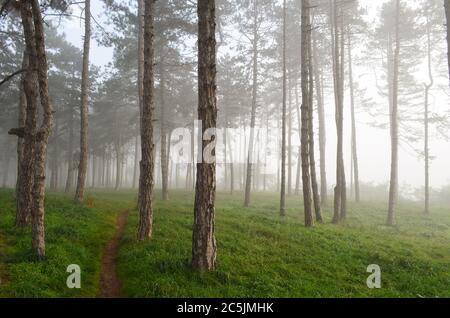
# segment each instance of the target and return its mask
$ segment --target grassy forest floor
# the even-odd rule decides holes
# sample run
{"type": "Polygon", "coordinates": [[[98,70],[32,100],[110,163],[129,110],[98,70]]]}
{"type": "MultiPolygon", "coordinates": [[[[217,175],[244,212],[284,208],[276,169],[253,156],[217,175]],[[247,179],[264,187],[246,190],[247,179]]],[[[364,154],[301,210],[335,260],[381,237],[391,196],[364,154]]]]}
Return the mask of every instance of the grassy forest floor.
{"type": "Polygon", "coordinates": [[[398,226],[391,228],[384,226],[386,215],[386,203],[350,203],[347,223],[337,226],[330,224],[331,212],[329,208],[324,211],[326,223],[311,229],[304,229],[301,200],[295,196],[287,200],[288,216],[282,221],[278,216],[278,194],[253,194],[253,207],[246,209],[242,208],[242,194],[218,194],[216,224],[218,248],[217,271],[201,274],[192,271],[189,265],[193,216],[193,197],[191,193],[171,192],[169,202],[156,201],[153,240],[147,243],[135,242],[137,215],[134,192],[107,192],[97,191],[89,193],[84,206],[74,205],[70,198],[62,194],[49,194],[47,198],[46,232],[47,258],[41,263],[32,257],[29,230],[14,229],[14,200],[12,191],[0,189],[0,297],[94,297],[98,296],[102,252],[114,234],[116,218],[121,211],[130,210],[128,223],[120,247],[118,261],[118,274],[122,286],[121,295],[127,297],[450,297],[450,208],[433,207],[431,217],[423,216],[421,206],[407,203],[401,204],[398,209],[398,226]],[[79,264],[82,271],[82,288],[78,290],[66,288],[66,267],[71,264],[79,264]],[[380,265],[382,272],[382,289],[371,290],[366,287],[367,267],[370,263],[380,265]]]}

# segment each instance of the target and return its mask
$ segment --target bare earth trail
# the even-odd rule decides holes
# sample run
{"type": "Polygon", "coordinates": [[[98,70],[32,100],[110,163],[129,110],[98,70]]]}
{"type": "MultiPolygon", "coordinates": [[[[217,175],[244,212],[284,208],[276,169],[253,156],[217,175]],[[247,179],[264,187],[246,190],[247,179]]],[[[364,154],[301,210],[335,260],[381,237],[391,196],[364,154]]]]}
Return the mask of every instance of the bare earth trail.
{"type": "Polygon", "coordinates": [[[108,243],[103,252],[101,266],[99,298],[119,298],[121,286],[117,272],[117,261],[120,242],[123,237],[128,218],[129,210],[124,210],[118,216],[116,226],[116,231],[112,239],[108,243]]]}

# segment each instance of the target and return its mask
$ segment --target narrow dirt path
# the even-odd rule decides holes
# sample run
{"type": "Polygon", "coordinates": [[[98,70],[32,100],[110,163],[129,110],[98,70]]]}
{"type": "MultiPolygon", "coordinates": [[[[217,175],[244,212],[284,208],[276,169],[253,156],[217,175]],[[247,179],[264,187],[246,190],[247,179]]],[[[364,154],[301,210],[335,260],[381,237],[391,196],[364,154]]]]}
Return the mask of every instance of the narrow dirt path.
{"type": "Polygon", "coordinates": [[[117,260],[120,242],[123,237],[128,218],[129,211],[125,210],[118,215],[116,227],[116,231],[112,239],[108,243],[103,252],[101,266],[99,298],[119,298],[121,286],[117,272],[117,260]]]}

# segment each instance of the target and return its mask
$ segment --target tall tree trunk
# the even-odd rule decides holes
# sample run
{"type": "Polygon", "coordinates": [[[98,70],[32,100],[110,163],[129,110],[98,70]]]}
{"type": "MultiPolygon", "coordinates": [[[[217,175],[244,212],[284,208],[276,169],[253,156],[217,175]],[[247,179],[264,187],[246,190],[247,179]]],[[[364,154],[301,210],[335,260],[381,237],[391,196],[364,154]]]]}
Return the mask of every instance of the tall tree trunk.
{"type": "Polygon", "coordinates": [[[38,63],[36,58],[29,58],[36,55],[36,43],[35,32],[33,22],[33,16],[30,2],[26,2],[21,4],[21,14],[25,40],[29,63],[24,80],[24,92],[26,96],[26,109],[23,150],[23,159],[21,162],[21,178],[19,182],[20,191],[18,197],[18,209],[16,217],[16,225],[21,226],[25,226],[30,216],[33,202],[34,167],[35,165],[35,150],[37,127],[38,87],[37,71],[38,63]]]}
{"type": "Polygon", "coordinates": [[[324,106],[323,89],[322,91],[323,83],[323,72],[319,67],[319,63],[317,53],[318,50],[317,45],[317,41],[314,30],[312,32],[313,46],[312,57],[313,61],[312,62],[314,66],[313,68],[316,87],[316,92],[317,108],[319,124],[319,144],[320,166],[320,182],[321,186],[320,191],[321,205],[327,205],[328,192],[326,172],[326,128],[324,106]]]}
{"type": "Polygon", "coordinates": [[[256,116],[258,85],[258,58],[259,54],[258,49],[259,42],[258,25],[258,12],[257,1],[254,1],[253,28],[253,70],[252,74],[253,78],[252,89],[252,106],[251,111],[250,136],[248,148],[247,166],[245,186],[245,195],[244,206],[249,208],[251,197],[252,178],[253,170],[253,155],[254,137],[256,120],[256,116]]]}
{"type": "MultiPolygon", "coordinates": [[[[298,83],[296,79],[295,84],[295,90],[296,108],[297,114],[298,130],[299,140],[301,140],[301,109],[299,101],[298,83]]],[[[300,190],[301,170],[301,146],[299,146],[298,149],[297,167],[296,178],[295,195],[300,195],[300,190]]]]}
{"type": "MultiPolygon", "coordinates": [[[[144,10],[145,4],[144,0],[138,0],[138,29],[139,27],[138,36],[138,79],[139,119],[139,125],[137,125],[137,130],[139,134],[140,128],[142,124],[143,100],[143,85],[144,63],[144,10]]],[[[139,144],[139,137],[137,134],[136,138],[135,153],[135,163],[133,181],[133,188],[136,188],[138,186],[139,174],[139,157],[140,153],[139,144]]]]}
{"type": "Polygon", "coordinates": [[[302,0],[301,33],[301,77],[302,95],[301,118],[302,125],[301,128],[301,148],[302,170],[303,201],[304,203],[305,227],[310,227],[314,225],[314,221],[312,211],[310,165],[310,143],[309,139],[310,121],[310,112],[309,108],[313,105],[309,105],[310,101],[309,94],[310,94],[309,79],[309,63],[311,62],[309,58],[308,49],[310,38],[311,25],[310,20],[310,4],[309,0],[302,0]]]}
{"type": "Polygon", "coordinates": [[[45,257],[45,244],[44,221],[45,211],[44,207],[45,189],[45,172],[47,153],[48,140],[52,130],[53,124],[53,108],[49,99],[48,78],[48,66],[45,48],[45,43],[43,21],[40,10],[40,6],[37,0],[31,1],[35,33],[35,50],[30,50],[31,54],[36,57],[37,67],[37,75],[39,86],[39,97],[42,108],[43,119],[36,136],[34,170],[33,194],[32,213],[32,242],[33,250],[39,258],[45,257]],[[37,55],[33,55],[34,51],[37,55]]]}
{"type": "Polygon", "coordinates": [[[341,9],[338,13],[338,5],[336,0],[334,0],[331,7],[332,29],[333,66],[335,99],[336,117],[337,145],[336,170],[336,184],[334,192],[334,208],[333,223],[336,224],[345,219],[346,215],[346,188],[343,153],[343,125],[344,71],[344,42],[343,13],[341,9]],[[341,20],[339,24],[339,20],[339,16],[341,20]]]}
{"type": "Polygon", "coordinates": [[[400,5],[400,0],[396,0],[395,44],[393,74],[392,102],[391,117],[391,163],[390,184],[389,197],[388,214],[387,225],[392,226],[396,224],[395,215],[395,210],[397,202],[398,190],[398,117],[398,92],[400,48],[400,5]]]}
{"type": "Polygon", "coordinates": [[[143,98],[141,124],[141,148],[142,158],[140,164],[139,196],[138,200],[139,210],[138,240],[142,241],[150,239],[152,235],[153,215],[153,207],[154,167],[154,152],[153,129],[154,97],[154,26],[154,1],[145,1],[144,46],[144,63],[143,86],[143,98]]]}
{"type": "MultiPolygon", "coordinates": [[[[195,196],[194,217],[192,253],[192,265],[195,270],[204,271],[214,270],[216,262],[216,243],[214,230],[216,181],[216,163],[209,163],[203,162],[197,164],[197,176],[195,196]]],[[[215,28],[215,0],[206,1],[198,0],[198,81],[199,85],[198,94],[198,119],[203,122],[202,131],[202,135],[207,129],[216,128],[217,120],[216,79],[216,51],[215,28]]],[[[202,152],[208,146],[209,142],[203,140],[200,149],[202,152]]]]}
{"type": "MultiPolygon", "coordinates": [[[[30,96],[33,91],[37,92],[34,72],[28,69],[30,64],[29,59],[29,52],[27,47],[24,51],[22,65],[22,69],[27,69],[27,72],[23,74],[20,83],[20,98],[18,122],[19,128],[24,128],[25,135],[18,138],[17,149],[17,171],[16,194],[16,214],[15,225],[21,227],[25,226],[28,222],[29,216],[31,212],[31,193],[32,185],[33,147],[30,143],[30,134],[34,134],[36,123],[36,105],[33,101],[30,108],[26,102],[34,97],[30,96]],[[30,116],[30,120],[27,120],[27,115],[30,116]],[[24,144],[28,141],[28,145],[24,144]],[[28,151],[25,150],[28,146],[28,151]]],[[[31,19],[28,24],[32,24],[31,19]]]]}
{"type": "Polygon", "coordinates": [[[352,43],[351,34],[352,33],[348,32],[348,53],[349,81],[350,92],[351,106],[351,115],[352,127],[351,138],[352,158],[354,186],[355,194],[355,198],[356,202],[360,202],[360,196],[359,173],[359,168],[357,150],[356,120],[355,106],[354,95],[353,72],[352,61],[352,43]]]}
{"type": "Polygon", "coordinates": [[[281,153],[281,175],[279,179],[280,185],[280,214],[283,218],[286,214],[286,150],[286,129],[287,109],[286,105],[287,99],[286,93],[287,87],[287,69],[286,64],[287,26],[287,7],[286,0],[284,0],[283,3],[283,62],[282,60],[283,68],[283,85],[282,117],[281,130],[282,130],[281,153]]]}
{"type": "Polygon", "coordinates": [[[85,0],[85,33],[84,38],[83,61],[81,92],[81,103],[80,114],[81,118],[80,133],[80,157],[78,171],[77,185],[75,197],[75,202],[79,203],[83,202],[87,170],[88,158],[88,100],[89,78],[89,59],[90,49],[91,27],[91,21],[90,0],[85,0]]]}
{"type": "Polygon", "coordinates": [[[322,223],[323,219],[321,213],[321,204],[319,190],[317,180],[315,153],[314,128],[314,109],[313,105],[314,95],[314,73],[313,69],[312,46],[312,29],[311,14],[310,17],[310,29],[308,37],[308,68],[309,90],[308,94],[309,128],[309,150],[310,164],[311,184],[314,206],[315,217],[317,222],[322,223]]]}
{"type": "Polygon", "coordinates": [[[340,115],[339,122],[340,128],[339,137],[341,141],[340,144],[339,156],[340,160],[341,179],[341,183],[340,190],[341,194],[340,205],[341,203],[340,212],[340,220],[343,221],[346,219],[347,213],[347,198],[346,179],[344,163],[343,145],[344,145],[344,134],[343,130],[344,124],[343,125],[344,115],[344,106],[345,74],[345,38],[344,19],[343,6],[341,6],[340,13],[340,34],[341,32],[340,41],[340,72],[339,79],[340,111],[340,115]]]}
{"type": "Polygon", "coordinates": [[[425,96],[424,119],[424,145],[425,167],[425,214],[430,214],[429,206],[430,208],[430,181],[429,164],[430,160],[429,151],[429,97],[430,91],[434,84],[433,72],[432,72],[431,41],[431,32],[429,14],[429,8],[427,5],[427,10],[426,14],[427,24],[426,28],[427,36],[427,65],[428,69],[429,83],[425,85],[425,96]]]}
{"type": "Polygon", "coordinates": [[[169,186],[169,158],[168,149],[170,141],[170,138],[168,138],[166,123],[165,114],[165,76],[164,63],[164,59],[162,56],[160,63],[160,77],[161,75],[160,84],[160,91],[161,113],[161,121],[160,125],[161,133],[161,147],[160,151],[161,159],[162,188],[162,199],[166,202],[169,198],[169,194],[168,190],[169,186]]]}

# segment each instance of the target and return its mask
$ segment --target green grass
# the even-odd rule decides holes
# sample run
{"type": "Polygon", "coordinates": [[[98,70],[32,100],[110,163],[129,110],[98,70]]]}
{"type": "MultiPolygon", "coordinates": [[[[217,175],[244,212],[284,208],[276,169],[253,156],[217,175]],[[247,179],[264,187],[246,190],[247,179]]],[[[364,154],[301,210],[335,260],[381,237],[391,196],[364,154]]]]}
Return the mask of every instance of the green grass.
{"type": "Polygon", "coordinates": [[[31,248],[31,238],[30,229],[19,229],[14,227],[15,204],[12,191],[0,190],[0,273],[1,277],[0,292],[0,297],[95,297],[98,291],[101,255],[104,246],[114,232],[117,212],[132,206],[132,194],[123,194],[105,195],[104,193],[88,194],[86,199],[91,207],[77,205],[72,202],[71,198],[61,194],[49,194],[46,199],[46,258],[42,261],[38,261],[33,255],[31,248]],[[81,268],[81,289],[67,289],[66,280],[69,274],[66,270],[69,264],[78,264],[81,268]]]}
{"type": "Polygon", "coordinates": [[[47,256],[44,261],[38,262],[31,253],[30,231],[14,228],[14,201],[12,191],[0,190],[0,297],[94,297],[98,294],[101,253],[106,243],[113,235],[117,213],[128,208],[132,209],[119,256],[119,275],[123,286],[122,295],[130,297],[450,297],[450,208],[433,207],[431,217],[423,217],[421,205],[402,203],[398,209],[398,227],[385,227],[386,207],[384,203],[369,202],[349,205],[349,218],[345,224],[337,226],[330,224],[331,214],[330,208],[324,211],[326,223],[307,230],[303,225],[302,203],[299,198],[288,198],[288,216],[283,220],[278,217],[278,194],[253,194],[252,208],[244,209],[242,205],[242,194],[218,194],[216,214],[216,234],[218,246],[217,271],[201,274],[190,270],[190,263],[193,214],[193,194],[173,191],[169,202],[161,202],[159,192],[156,196],[153,240],[145,243],[136,242],[137,213],[135,209],[136,194],[132,192],[95,192],[87,195],[91,207],[73,205],[71,198],[61,194],[49,194],[46,201],[46,232],[47,256]],[[366,267],[371,264],[379,264],[382,270],[382,289],[371,290],[366,287],[366,267]],[[66,267],[71,264],[80,264],[82,272],[82,290],[68,289],[66,267]]]}
{"type": "Polygon", "coordinates": [[[420,206],[409,204],[400,205],[398,213],[398,226],[393,228],[385,227],[386,205],[378,203],[350,204],[348,220],[345,225],[330,225],[331,211],[325,210],[326,223],[307,230],[303,225],[302,204],[298,198],[288,199],[288,217],[282,221],[278,215],[278,194],[253,194],[253,208],[242,209],[242,194],[232,196],[219,193],[216,214],[216,233],[218,245],[217,270],[211,273],[196,274],[189,268],[192,228],[192,194],[172,193],[170,202],[156,202],[153,241],[146,243],[138,243],[134,240],[138,214],[132,212],[120,253],[119,271],[123,284],[123,294],[130,297],[450,297],[450,209],[434,208],[431,217],[423,217],[420,206]],[[382,289],[371,290],[366,287],[367,266],[371,264],[378,264],[382,271],[382,289]]]}

